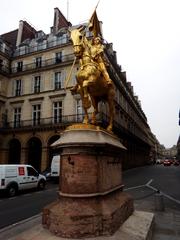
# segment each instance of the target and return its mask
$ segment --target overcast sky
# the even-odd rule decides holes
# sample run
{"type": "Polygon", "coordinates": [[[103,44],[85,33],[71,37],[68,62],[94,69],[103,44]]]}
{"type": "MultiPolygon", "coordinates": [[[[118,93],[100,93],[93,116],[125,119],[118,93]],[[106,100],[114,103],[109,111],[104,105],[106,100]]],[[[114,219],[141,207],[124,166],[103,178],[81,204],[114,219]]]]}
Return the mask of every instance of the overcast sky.
{"type": "MultiPolygon", "coordinates": [[[[135,94],[138,95],[143,110],[148,120],[148,123],[152,131],[156,136],[160,143],[165,145],[165,147],[170,147],[177,143],[180,132],[180,128],[178,125],[178,114],[180,106],[180,8],[180,0],[100,0],[97,10],[98,17],[103,23],[103,29],[104,37],[109,43],[112,42],[114,49],[117,53],[118,63],[127,74],[127,81],[132,82],[135,94]]],[[[73,25],[89,20],[98,0],[7,0],[1,0],[0,14],[1,18],[0,31],[1,34],[17,29],[20,20],[26,20],[38,30],[42,30],[46,33],[50,33],[50,28],[53,24],[54,8],[57,6],[73,25]]]]}

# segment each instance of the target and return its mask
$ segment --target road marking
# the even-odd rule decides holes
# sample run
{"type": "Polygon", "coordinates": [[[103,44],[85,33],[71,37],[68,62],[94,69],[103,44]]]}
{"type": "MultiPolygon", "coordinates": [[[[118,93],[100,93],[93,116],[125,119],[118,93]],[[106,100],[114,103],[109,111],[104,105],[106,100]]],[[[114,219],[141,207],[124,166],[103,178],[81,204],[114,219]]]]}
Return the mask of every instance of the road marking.
{"type": "Polygon", "coordinates": [[[147,187],[155,191],[156,192],[160,191],[162,195],[178,204],[180,204],[180,201],[163,192],[156,188],[150,185],[153,181],[153,179],[150,179],[146,184],[142,185],[140,185],[128,188],[125,188],[124,191],[133,190],[131,189],[136,189],[144,187],[147,187]]]}
{"type": "MultiPolygon", "coordinates": [[[[180,204],[180,201],[163,192],[161,190],[160,193],[167,198],[177,203],[178,204],[180,204]]],[[[149,185],[145,185],[148,187],[157,192],[160,190],[149,185]]]]}
{"type": "Polygon", "coordinates": [[[125,191],[138,188],[149,186],[152,182],[154,180],[153,179],[149,180],[146,184],[142,185],[140,185],[133,187],[123,189],[125,190],[125,191]]]}
{"type": "Polygon", "coordinates": [[[127,188],[123,189],[126,191],[134,189],[139,188],[145,187],[147,185],[138,185],[138,186],[127,188]]]}
{"type": "Polygon", "coordinates": [[[149,185],[152,183],[153,179],[151,179],[146,185],[148,186],[149,185]]]}

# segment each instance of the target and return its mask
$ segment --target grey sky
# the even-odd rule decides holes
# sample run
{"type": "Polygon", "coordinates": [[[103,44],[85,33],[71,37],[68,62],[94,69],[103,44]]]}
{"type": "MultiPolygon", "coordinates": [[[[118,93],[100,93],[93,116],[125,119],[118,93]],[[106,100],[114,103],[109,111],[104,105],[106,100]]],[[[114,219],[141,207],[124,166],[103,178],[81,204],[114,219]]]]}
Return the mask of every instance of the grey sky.
{"type": "MultiPolygon", "coordinates": [[[[178,125],[178,114],[180,106],[180,28],[180,13],[179,15],[180,4],[180,0],[110,0],[101,0],[97,9],[98,18],[103,22],[103,29],[104,37],[108,42],[112,42],[118,58],[118,62],[127,74],[127,80],[132,82],[135,94],[139,97],[142,107],[152,131],[156,136],[159,141],[168,148],[177,143],[178,137],[180,133],[180,128],[178,125]]],[[[68,19],[73,24],[77,24],[85,21],[89,19],[98,1],[98,0],[37,0],[26,1],[24,0],[1,0],[0,16],[1,16],[0,34],[2,34],[18,28],[19,20],[26,20],[34,26],[36,30],[42,30],[48,34],[53,23],[54,8],[58,7],[66,17],[68,12],[68,19]],[[66,6],[69,5],[68,11],[66,6]]]]}

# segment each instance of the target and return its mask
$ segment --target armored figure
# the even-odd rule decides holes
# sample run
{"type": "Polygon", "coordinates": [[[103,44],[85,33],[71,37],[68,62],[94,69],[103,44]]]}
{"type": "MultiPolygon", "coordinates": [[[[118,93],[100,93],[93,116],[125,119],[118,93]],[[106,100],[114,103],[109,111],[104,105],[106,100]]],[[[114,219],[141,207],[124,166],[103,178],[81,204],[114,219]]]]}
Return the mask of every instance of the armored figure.
{"type": "Polygon", "coordinates": [[[108,84],[110,85],[112,84],[112,80],[111,80],[107,71],[106,66],[107,65],[106,61],[104,57],[104,47],[103,45],[100,37],[95,37],[93,40],[91,47],[91,56],[94,62],[95,61],[98,65],[99,69],[103,75],[108,84]]]}

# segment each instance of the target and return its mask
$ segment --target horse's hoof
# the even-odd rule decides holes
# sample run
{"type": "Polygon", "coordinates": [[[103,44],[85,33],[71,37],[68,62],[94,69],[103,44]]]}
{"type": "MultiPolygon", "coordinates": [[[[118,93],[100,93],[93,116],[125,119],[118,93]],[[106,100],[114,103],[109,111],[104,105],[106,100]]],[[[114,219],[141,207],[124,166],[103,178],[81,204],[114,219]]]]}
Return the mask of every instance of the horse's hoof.
{"type": "Polygon", "coordinates": [[[106,130],[110,132],[112,132],[112,126],[108,126],[106,130]]]}
{"type": "Polygon", "coordinates": [[[96,125],[98,123],[94,120],[92,120],[91,123],[92,125],[96,125]]]}
{"type": "Polygon", "coordinates": [[[88,119],[84,119],[83,122],[83,124],[88,124],[89,123],[88,119]]]}

